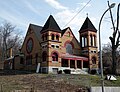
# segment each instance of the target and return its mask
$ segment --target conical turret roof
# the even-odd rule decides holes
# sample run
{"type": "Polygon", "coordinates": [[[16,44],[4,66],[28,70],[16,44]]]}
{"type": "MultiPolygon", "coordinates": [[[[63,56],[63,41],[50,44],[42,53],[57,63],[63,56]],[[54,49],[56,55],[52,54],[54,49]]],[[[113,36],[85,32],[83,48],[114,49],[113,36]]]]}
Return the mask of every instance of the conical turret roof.
{"type": "Polygon", "coordinates": [[[97,32],[96,28],[94,26],[88,17],[87,17],[82,26],[80,30],[79,31],[79,32],[88,31],[86,30],[97,32]]]}
{"type": "Polygon", "coordinates": [[[57,32],[61,32],[61,30],[57,23],[51,14],[48,19],[42,29],[41,32],[47,32],[45,31],[49,30],[57,32]]]}

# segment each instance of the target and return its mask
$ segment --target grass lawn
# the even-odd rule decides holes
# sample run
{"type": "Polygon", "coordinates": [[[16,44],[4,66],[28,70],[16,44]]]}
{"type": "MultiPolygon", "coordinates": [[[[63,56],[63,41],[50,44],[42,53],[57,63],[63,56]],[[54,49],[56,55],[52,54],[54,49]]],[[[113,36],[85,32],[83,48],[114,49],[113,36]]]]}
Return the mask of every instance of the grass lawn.
{"type": "MultiPolygon", "coordinates": [[[[100,86],[101,84],[101,76],[97,75],[77,75],[61,74],[56,74],[58,75],[50,74],[25,74],[23,75],[12,75],[0,76],[0,92],[10,92],[14,90],[32,90],[30,89],[40,90],[42,90],[38,92],[59,92],[58,90],[60,90],[60,92],[67,92],[67,91],[72,92],[78,92],[74,90],[78,90],[80,88],[88,88],[92,86],[100,86]]],[[[118,75],[117,77],[117,81],[113,81],[105,80],[104,81],[105,86],[118,86],[116,87],[120,86],[120,78],[118,75]]]]}
{"type": "MultiPolygon", "coordinates": [[[[66,80],[73,84],[77,85],[86,86],[84,87],[97,86],[101,86],[101,76],[99,75],[66,75],[62,78],[64,79],[65,76],[66,79],[64,80],[66,80]]],[[[106,86],[120,86],[120,76],[117,76],[117,81],[104,80],[105,87],[106,86]]]]}

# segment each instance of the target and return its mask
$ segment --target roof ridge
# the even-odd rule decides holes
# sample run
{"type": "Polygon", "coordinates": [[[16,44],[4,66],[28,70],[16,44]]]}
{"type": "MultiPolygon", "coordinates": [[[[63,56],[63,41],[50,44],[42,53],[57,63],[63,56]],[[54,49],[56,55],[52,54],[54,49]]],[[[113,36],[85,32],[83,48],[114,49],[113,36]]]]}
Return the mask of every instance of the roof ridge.
{"type": "Polygon", "coordinates": [[[38,27],[42,27],[42,26],[30,23],[29,25],[38,26],[38,27]]]}

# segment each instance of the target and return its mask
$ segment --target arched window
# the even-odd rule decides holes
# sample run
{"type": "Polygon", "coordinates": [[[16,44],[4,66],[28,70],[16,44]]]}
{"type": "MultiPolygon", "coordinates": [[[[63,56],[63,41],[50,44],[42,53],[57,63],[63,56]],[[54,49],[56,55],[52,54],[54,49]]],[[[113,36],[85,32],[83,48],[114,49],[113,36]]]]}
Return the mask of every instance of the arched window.
{"type": "Polygon", "coordinates": [[[93,36],[93,46],[95,46],[95,36],[93,36]]]}
{"type": "Polygon", "coordinates": [[[87,36],[85,36],[84,41],[84,45],[87,46],[87,36]]]}
{"type": "Polygon", "coordinates": [[[92,35],[90,35],[90,46],[93,46],[93,42],[92,35]]]}
{"type": "Polygon", "coordinates": [[[92,57],[92,64],[96,64],[96,58],[94,57],[92,57]]]}
{"type": "Polygon", "coordinates": [[[47,60],[47,53],[45,52],[43,52],[42,57],[42,62],[48,61],[47,60]]]}
{"type": "Polygon", "coordinates": [[[47,32],[45,35],[45,40],[47,40],[47,32]]]}
{"type": "Polygon", "coordinates": [[[51,37],[52,40],[54,40],[54,34],[52,34],[51,37]]]}
{"type": "Polygon", "coordinates": [[[86,46],[84,44],[84,37],[82,37],[82,47],[86,46]]]}
{"type": "Polygon", "coordinates": [[[42,36],[42,40],[44,41],[44,33],[42,36]]]}
{"type": "Polygon", "coordinates": [[[59,41],[59,35],[56,35],[56,40],[59,41]]]}
{"type": "Polygon", "coordinates": [[[67,43],[66,46],[66,53],[73,54],[73,49],[71,44],[67,43]]]}
{"type": "Polygon", "coordinates": [[[52,61],[58,61],[58,55],[55,51],[52,55],[52,61]]]}
{"type": "Polygon", "coordinates": [[[96,36],[94,36],[94,46],[96,46],[96,36]]]}

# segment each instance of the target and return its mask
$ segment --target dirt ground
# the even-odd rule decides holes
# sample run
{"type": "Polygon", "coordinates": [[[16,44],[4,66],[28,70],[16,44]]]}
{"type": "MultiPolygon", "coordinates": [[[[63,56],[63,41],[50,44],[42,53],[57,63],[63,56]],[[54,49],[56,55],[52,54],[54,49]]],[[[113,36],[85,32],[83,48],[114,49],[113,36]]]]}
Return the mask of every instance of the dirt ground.
{"type": "Polygon", "coordinates": [[[0,76],[0,92],[88,92],[86,87],[83,87],[78,84],[71,83],[71,82],[74,78],[74,76],[62,74],[63,75],[59,74],[54,75],[52,74],[21,74],[19,75],[4,75],[0,76]]]}
{"type": "MultiPolygon", "coordinates": [[[[89,88],[92,86],[101,86],[101,76],[99,75],[93,75],[89,74],[85,75],[81,74],[76,75],[68,74],[37,74],[32,72],[24,71],[15,71],[11,70],[7,71],[5,70],[3,71],[4,70],[0,71],[0,92],[89,92],[88,89],[89,88]]],[[[116,76],[117,80],[118,81],[114,81],[104,80],[104,86],[109,86],[120,87],[120,76],[116,76]]]]}

